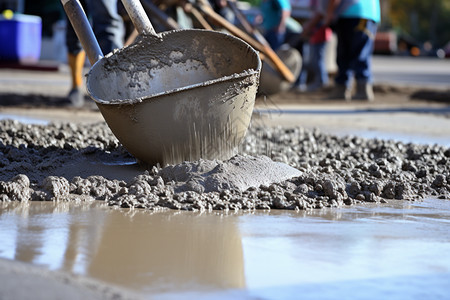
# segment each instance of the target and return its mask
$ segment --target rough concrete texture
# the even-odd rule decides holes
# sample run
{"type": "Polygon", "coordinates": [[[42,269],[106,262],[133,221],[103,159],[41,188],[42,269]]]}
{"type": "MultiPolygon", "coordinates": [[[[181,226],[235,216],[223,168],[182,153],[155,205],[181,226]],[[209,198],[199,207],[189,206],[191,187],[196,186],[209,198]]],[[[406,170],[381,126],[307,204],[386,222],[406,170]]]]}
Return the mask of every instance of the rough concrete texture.
{"type": "Polygon", "coordinates": [[[97,161],[107,163],[111,161],[129,161],[133,158],[123,149],[104,123],[88,124],[76,124],[72,123],[41,125],[27,125],[14,121],[5,120],[0,122],[0,201],[43,201],[98,200],[107,201],[110,206],[131,207],[158,210],[167,208],[184,210],[271,209],[305,209],[341,206],[364,202],[385,202],[389,199],[401,199],[414,200],[429,196],[450,199],[450,149],[442,146],[407,144],[387,140],[340,137],[324,134],[316,130],[307,130],[298,127],[290,128],[251,128],[241,148],[241,154],[227,162],[209,161],[185,163],[164,168],[154,167],[148,170],[138,167],[135,176],[124,180],[121,174],[124,166],[118,166],[107,174],[98,172],[99,168],[85,161],[97,161]],[[233,183],[233,172],[227,172],[225,166],[236,166],[235,162],[245,165],[256,159],[284,170],[298,169],[291,176],[275,179],[277,168],[255,169],[249,173],[260,185],[254,186],[241,177],[240,182],[249,186],[233,183]],[[210,173],[213,169],[217,170],[215,177],[210,173]],[[269,156],[274,162],[266,158],[260,155],[269,156]],[[208,168],[197,168],[202,165],[208,168]]]}

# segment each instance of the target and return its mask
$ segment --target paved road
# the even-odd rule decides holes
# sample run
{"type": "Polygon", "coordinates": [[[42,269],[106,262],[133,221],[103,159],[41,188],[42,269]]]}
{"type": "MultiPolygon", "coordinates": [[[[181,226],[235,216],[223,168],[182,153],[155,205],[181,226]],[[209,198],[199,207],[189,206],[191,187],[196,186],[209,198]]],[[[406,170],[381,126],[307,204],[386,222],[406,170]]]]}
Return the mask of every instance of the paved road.
{"type": "MultiPolygon", "coordinates": [[[[374,56],[373,61],[373,70],[375,83],[382,84],[394,84],[406,86],[410,85],[423,87],[445,89],[450,89],[450,59],[425,58],[421,58],[390,56],[374,56]]],[[[59,72],[43,72],[18,70],[0,69],[0,93],[35,93],[43,95],[57,96],[65,96],[70,87],[70,79],[67,67],[64,64],[59,72]]]]}
{"type": "Polygon", "coordinates": [[[420,57],[377,56],[373,56],[373,71],[375,83],[384,83],[402,85],[410,85],[423,87],[445,89],[450,89],[450,59],[444,59],[420,57]]]}
{"type": "MultiPolygon", "coordinates": [[[[417,109],[418,103],[406,101],[400,108],[385,105],[377,101],[363,105],[356,103],[338,103],[333,107],[312,103],[308,106],[278,107],[273,111],[266,107],[259,107],[263,124],[270,126],[275,125],[296,125],[321,128],[324,132],[347,134],[353,133],[367,137],[398,138],[402,137],[402,141],[423,142],[435,142],[445,145],[450,145],[450,129],[449,106],[444,104],[438,106],[423,102],[417,109]]],[[[391,85],[416,86],[441,89],[450,89],[450,60],[423,58],[376,56],[373,61],[375,83],[387,83],[391,85]]],[[[66,65],[60,72],[36,72],[0,69],[0,93],[32,94],[64,97],[70,86],[70,78],[66,65]]],[[[86,112],[80,112],[68,111],[63,108],[56,110],[40,109],[28,110],[0,107],[0,119],[12,117],[26,119],[61,119],[65,120],[92,121],[101,120],[101,116],[94,111],[86,112]]]]}

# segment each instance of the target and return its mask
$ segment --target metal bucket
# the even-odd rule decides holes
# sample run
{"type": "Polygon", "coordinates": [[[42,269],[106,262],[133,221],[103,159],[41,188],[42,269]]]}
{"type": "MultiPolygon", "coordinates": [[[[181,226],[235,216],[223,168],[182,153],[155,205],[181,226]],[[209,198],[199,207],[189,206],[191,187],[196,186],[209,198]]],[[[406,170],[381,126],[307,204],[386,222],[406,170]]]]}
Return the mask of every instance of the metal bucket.
{"type": "MultiPolygon", "coordinates": [[[[139,33],[143,33],[136,43],[107,55],[97,61],[98,51],[89,56],[91,61],[96,61],[86,77],[88,93],[98,106],[105,120],[114,134],[127,150],[140,161],[149,164],[173,164],[188,160],[207,159],[227,159],[235,155],[249,125],[256,95],[261,67],[261,61],[256,51],[245,42],[233,36],[219,32],[193,29],[169,31],[161,34],[155,34],[148,19],[144,22],[136,21],[139,33]]],[[[136,8],[133,7],[128,11],[132,19],[137,19],[133,14],[136,8]]],[[[127,0],[123,4],[136,5],[135,1],[127,0]]]]}
{"type": "Polygon", "coordinates": [[[253,109],[261,65],[258,55],[252,48],[242,41],[232,36],[218,32],[198,30],[180,30],[162,33],[160,40],[149,35],[137,43],[102,59],[93,66],[88,74],[87,81],[88,93],[97,104],[104,118],[115,135],[128,151],[139,160],[151,164],[170,164],[202,158],[207,159],[227,159],[234,155],[248,128],[253,109]]]}

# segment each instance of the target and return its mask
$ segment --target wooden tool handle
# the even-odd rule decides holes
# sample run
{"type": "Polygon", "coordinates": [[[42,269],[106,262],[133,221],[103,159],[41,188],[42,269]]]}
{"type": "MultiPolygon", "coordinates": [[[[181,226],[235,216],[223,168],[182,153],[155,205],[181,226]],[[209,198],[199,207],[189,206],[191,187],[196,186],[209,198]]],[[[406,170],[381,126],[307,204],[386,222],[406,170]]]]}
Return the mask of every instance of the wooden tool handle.
{"type": "Polygon", "coordinates": [[[215,12],[211,7],[206,4],[200,4],[199,9],[204,13],[226,29],[231,33],[236,36],[242,39],[248,43],[253,47],[264,54],[272,63],[279,72],[288,82],[293,83],[296,79],[292,73],[278,56],[273,50],[270,46],[264,45],[234,25],[229,22],[224,18],[215,12]]]}

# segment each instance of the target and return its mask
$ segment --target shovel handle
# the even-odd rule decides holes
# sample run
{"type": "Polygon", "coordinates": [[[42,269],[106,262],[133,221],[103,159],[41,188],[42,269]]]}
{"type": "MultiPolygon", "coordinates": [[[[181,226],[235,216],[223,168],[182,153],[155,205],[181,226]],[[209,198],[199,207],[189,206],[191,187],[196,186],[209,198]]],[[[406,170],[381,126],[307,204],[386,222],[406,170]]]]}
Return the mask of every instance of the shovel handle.
{"type": "Polygon", "coordinates": [[[152,0],[142,0],[141,2],[145,10],[152,18],[156,18],[170,30],[180,29],[180,27],[176,20],[169,16],[164,12],[156,5],[154,4],[152,0]]]}
{"type": "Polygon", "coordinates": [[[103,54],[94,34],[84,11],[79,1],[77,0],[60,0],[68,17],[74,29],[76,34],[82,45],[86,53],[91,64],[92,65],[103,57],[103,54]]]}
{"type": "Polygon", "coordinates": [[[149,35],[158,36],[153,27],[142,5],[139,0],[121,0],[130,18],[139,34],[144,35],[149,35]]]}

